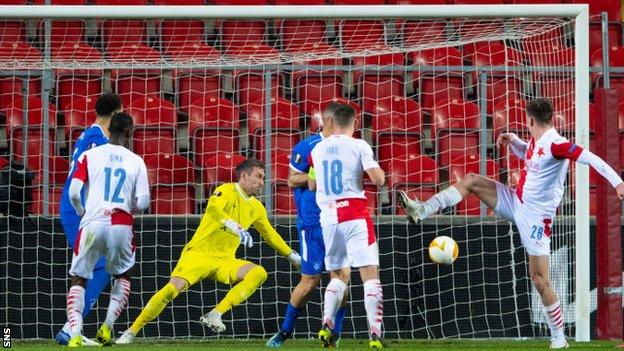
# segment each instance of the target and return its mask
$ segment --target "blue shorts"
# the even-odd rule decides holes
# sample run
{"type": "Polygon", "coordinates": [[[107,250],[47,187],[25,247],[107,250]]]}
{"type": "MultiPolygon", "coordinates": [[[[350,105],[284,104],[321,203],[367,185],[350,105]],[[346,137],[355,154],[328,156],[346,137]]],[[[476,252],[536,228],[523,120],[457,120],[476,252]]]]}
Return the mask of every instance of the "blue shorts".
{"type": "Polygon", "coordinates": [[[314,226],[302,227],[298,227],[299,238],[300,242],[302,262],[301,265],[301,273],[308,275],[320,275],[325,269],[324,263],[325,253],[325,249],[322,232],[321,224],[314,226]]]}

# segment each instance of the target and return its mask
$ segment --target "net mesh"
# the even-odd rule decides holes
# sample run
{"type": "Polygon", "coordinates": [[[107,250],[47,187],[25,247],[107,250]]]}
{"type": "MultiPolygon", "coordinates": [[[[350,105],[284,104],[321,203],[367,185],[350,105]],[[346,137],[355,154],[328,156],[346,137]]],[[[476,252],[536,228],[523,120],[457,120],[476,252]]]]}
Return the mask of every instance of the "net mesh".
{"type": "MultiPolygon", "coordinates": [[[[554,101],[556,124],[562,134],[574,139],[574,51],[573,22],[565,18],[511,18],[403,20],[398,19],[319,19],[250,21],[144,20],[51,21],[47,42],[46,21],[0,21],[0,110],[3,114],[2,147],[7,157],[22,162],[36,174],[31,187],[11,195],[15,199],[32,192],[31,219],[17,218],[2,241],[2,280],[0,324],[13,324],[23,338],[51,338],[64,322],[70,255],[58,221],[47,220],[58,215],[60,196],[70,165],[73,143],[94,120],[94,103],[101,92],[116,91],[136,123],[131,150],[143,156],[148,168],[152,200],[148,215],[138,217],[138,255],[129,307],[120,320],[121,329],[134,319],[154,292],[166,282],[184,244],[191,238],[215,184],[234,180],[233,169],[244,157],[271,158],[269,185],[262,197],[280,233],[298,249],[294,200],[287,183],[290,154],[295,143],[319,130],[322,110],[332,100],[352,105],[358,113],[357,135],[370,143],[388,177],[383,188],[364,182],[370,210],[374,217],[380,245],[382,282],[386,300],[384,322],[388,337],[530,337],[548,334],[539,297],[530,287],[525,254],[514,228],[472,197],[417,226],[408,225],[395,199],[398,189],[424,200],[468,173],[480,173],[515,187],[523,164],[508,151],[493,146],[498,134],[510,130],[527,139],[523,108],[530,97],[546,97],[554,101]],[[449,235],[459,242],[460,256],[453,266],[434,266],[426,255],[429,243],[436,235],[449,235]]],[[[266,267],[270,278],[246,303],[224,316],[229,331],[221,336],[264,337],[275,331],[298,275],[270,247],[261,246],[242,252],[242,257],[266,267]]],[[[143,330],[146,337],[212,337],[198,321],[230,288],[207,281],[192,287],[143,330]]],[[[570,177],[554,231],[551,278],[564,306],[567,334],[573,333],[574,185],[570,177]]],[[[366,326],[361,284],[356,278],[351,289],[352,302],[344,328],[348,335],[365,336],[366,326]]],[[[307,316],[298,322],[296,335],[311,337],[320,326],[320,296],[316,293],[307,306],[307,316]]],[[[85,320],[87,335],[103,320],[108,299],[104,293],[94,314],[85,320]]]]}

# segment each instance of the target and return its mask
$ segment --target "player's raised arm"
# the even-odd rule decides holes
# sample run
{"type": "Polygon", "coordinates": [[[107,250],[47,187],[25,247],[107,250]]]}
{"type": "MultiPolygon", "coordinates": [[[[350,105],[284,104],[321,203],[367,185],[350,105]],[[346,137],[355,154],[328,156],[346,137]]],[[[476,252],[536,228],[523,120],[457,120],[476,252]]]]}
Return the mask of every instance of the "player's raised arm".
{"type": "Polygon", "coordinates": [[[265,241],[281,255],[287,258],[291,263],[297,267],[299,267],[301,262],[301,257],[293,250],[290,247],[277,232],[270,223],[266,214],[266,210],[262,206],[263,215],[253,223],[254,228],[258,231],[265,241]]]}
{"type": "Polygon", "coordinates": [[[136,181],[136,188],[135,201],[132,210],[133,213],[139,213],[145,210],[149,207],[150,200],[149,185],[145,164],[141,158],[141,164],[139,170],[139,175],[136,181]]]}
{"type": "Polygon", "coordinates": [[[501,133],[497,139],[497,143],[499,147],[503,147],[510,144],[511,149],[514,153],[519,159],[524,160],[526,155],[528,144],[521,139],[514,133],[501,133]]]}
{"type": "Polygon", "coordinates": [[[83,186],[87,182],[88,178],[87,155],[83,154],[78,160],[75,171],[72,178],[69,189],[69,198],[72,206],[76,211],[77,214],[81,216],[84,214],[85,210],[82,204],[81,194],[83,186]]]}
{"type": "Polygon", "coordinates": [[[566,142],[557,144],[553,143],[551,147],[551,151],[554,157],[562,159],[563,158],[569,159],[580,163],[589,165],[599,173],[604,178],[608,180],[611,185],[615,188],[619,198],[624,201],[624,184],[621,178],[614,169],[607,164],[604,160],[590,151],[570,142],[566,142]]]}

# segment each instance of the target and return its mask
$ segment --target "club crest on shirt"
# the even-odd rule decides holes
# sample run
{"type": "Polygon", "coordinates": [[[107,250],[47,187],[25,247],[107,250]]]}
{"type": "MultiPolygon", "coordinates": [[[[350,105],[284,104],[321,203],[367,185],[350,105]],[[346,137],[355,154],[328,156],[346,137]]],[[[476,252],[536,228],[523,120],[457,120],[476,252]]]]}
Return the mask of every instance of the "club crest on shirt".
{"type": "Polygon", "coordinates": [[[295,157],[294,162],[295,164],[299,164],[302,160],[302,156],[300,154],[296,154],[295,157]]]}
{"type": "Polygon", "coordinates": [[[572,153],[577,149],[577,145],[572,143],[569,148],[568,151],[568,153],[572,153]]]}

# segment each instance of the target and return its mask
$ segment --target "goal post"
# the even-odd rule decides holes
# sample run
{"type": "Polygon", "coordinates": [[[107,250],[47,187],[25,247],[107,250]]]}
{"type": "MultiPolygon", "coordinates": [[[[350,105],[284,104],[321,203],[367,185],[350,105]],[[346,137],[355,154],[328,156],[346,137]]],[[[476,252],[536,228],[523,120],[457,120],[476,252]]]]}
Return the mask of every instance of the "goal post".
{"type": "MultiPolygon", "coordinates": [[[[77,121],[87,121],[97,92],[117,91],[133,117],[142,116],[132,149],[151,161],[152,202],[148,215],[137,217],[144,239],[140,238],[137,283],[122,322],[133,319],[170,273],[185,242],[192,236],[214,184],[233,179],[232,169],[240,158],[252,155],[266,162],[267,181],[262,199],[279,231],[295,248],[299,247],[290,191],[285,185],[284,168],[294,143],[319,130],[319,115],[330,100],[351,104],[358,113],[358,136],[370,142],[393,183],[384,187],[367,189],[379,239],[387,308],[386,329],[395,337],[537,337],[546,335],[540,300],[531,289],[524,254],[512,227],[471,199],[416,226],[408,225],[396,202],[395,191],[409,187],[413,195],[424,196],[452,182],[455,176],[467,171],[490,175],[513,186],[517,160],[493,146],[497,132],[522,130],[518,114],[526,99],[539,96],[554,99],[561,133],[583,147],[589,147],[589,12],[587,4],[554,5],[237,6],[0,6],[0,21],[23,21],[39,44],[40,60],[22,43],[0,47],[0,109],[7,117],[7,149],[28,162],[40,162],[35,193],[36,230],[22,240],[16,237],[31,223],[22,218],[22,229],[8,228],[9,236],[0,246],[0,256],[8,273],[15,270],[46,291],[45,299],[23,287],[10,287],[13,277],[3,277],[7,292],[0,292],[0,324],[19,323],[24,337],[48,338],[58,325],[66,286],[67,246],[55,236],[61,231],[53,207],[58,206],[59,176],[66,173],[77,121]],[[457,266],[436,267],[426,257],[428,242],[437,235],[452,235],[461,246],[457,266]],[[81,30],[90,35],[89,45],[72,47],[65,59],[58,59],[57,36],[75,33],[68,29],[60,34],[50,28],[52,21],[89,21],[81,30]],[[152,21],[124,38],[102,23],[109,20],[152,21]],[[39,96],[38,100],[3,98],[2,79],[8,77],[24,81],[20,96],[39,96]],[[227,20],[264,21],[264,29],[242,33],[236,22],[230,28],[222,22],[227,20]],[[320,45],[295,47],[298,39],[285,40],[285,33],[308,33],[305,39],[322,37],[320,45]],[[35,321],[14,314],[44,306],[51,308],[35,321]],[[28,154],[27,142],[34,137],[44,161],[28,154]],[[186,42],[197,35],[196,45],[167,46],[167,36],[186,42]],[[163,23],[172,19],[189,22],[182,33],[174,24],[168,33],[163,23]],[[141,35],[144,45],[124,45],[122,40],[141,35]],[[365,47],[358,44],[378,32],[381,40],[365,47]],[[255,34],[267,45],[247,45],[255,34]],[[27,330],[29,325],[47,323],[48,329],[27,330]],[[21,117],[21,125],[9,125],[9,117],[21,117]],[[34,242],[48,242],[49,248],[32,248],[34,242]],[[41,120],[31,121],[33,109],[41,112],[41,120]],[[18,249],[35,251],[35,256],[16,253],[18,249]],[[373,20],[382,24],[363,27],[359,24],[373,20]],[[15,296],[23,297],[24,307],[14,303],[15,296]],[[55,129],[66,136],[52,140],[55,129]],[[10,57],[20,49],[19,61],[10,57]],[[203,21],[211,21],[211,33],[203,21]]],[[[563,234],[552,241],[561,262],[552,268],[558,294],[565,296],[566,331],[580,341],[591,340],[589,167],[578,164],[568,179],[556,230],[563,234]]],[[[249,259],[268,268],[270,278],[246,304],[238,307],[225,319],[231,337],[266,337],[275,330],[297,276],[269,247],[259,246],[244,252],[249,259]]],[[[165,310],[165,316],[144,329],[147,337],[211,337],[194,318],[224,296],[225,287],[203,282],[165,310]]],[[[361,336],[363,301],[356,284],[347,329],[350,335],[361,336]]],[[[298,324],[309,337],[319,320],[320,301],[314,297],[307,309],[308,321],[298,324]]],[[[10,26],[0,26],[0,36],[10,32],[10,26]]]]}

